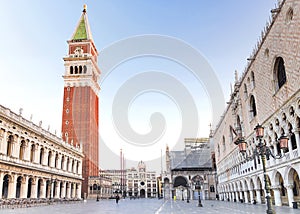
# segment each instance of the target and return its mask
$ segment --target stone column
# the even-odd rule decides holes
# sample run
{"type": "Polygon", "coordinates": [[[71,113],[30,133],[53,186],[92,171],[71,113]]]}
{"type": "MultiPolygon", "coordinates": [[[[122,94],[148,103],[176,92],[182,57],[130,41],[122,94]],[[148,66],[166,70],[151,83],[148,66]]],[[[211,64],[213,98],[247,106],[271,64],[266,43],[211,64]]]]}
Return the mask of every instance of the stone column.
{"type": "Polygon", "coordinates": [[[40,146],[36,144],[35,143],[35,148],[34,152],[33,163],[39,163],[40,151],[39,153],[40,149],[39,151],[40,147],[40,146]]]}
{"type": "MultiPolygon", "coordinates": [[[[81,185],[79,182],[77,185],[78,188],[77,189],[76,198],[81,198],[81,185]]],[[[103,193],[100,193],[100,198],[102,194],[103,193]]],[[[101,188],[101,190],[102,190],[102,189],[101,188]]]]}
{"type": "Polygon", "coordinates": [[[81,175],[82,175],[82,163],[80,160],[78,163],[78,174],[81,175]]]}
{"type": "Polygon", "coordinates": [[[37,178],[36,177],[32,179],[31,192],[31,197],[29,198],[37,198],[37,178]]]}
{"type": "Polygon", "coordinates": [[[240,201],[239,200],[239,192],[237,190],[235,193],[236,202],[240,201]]]}
{"type": "Polygon", "coordinates": [[[60,192],[60,197],[63,198],[65,197],[66,189],[65,190],[66,184],[66,182],[65,181],[61,181],[62,184],[60,192]]]}
{"type": "Polygon", "coordinates": [[[262,202],[261,198],[261,194],[260,189],[256,189],[255,192],[256,190],[256,199],[257,203],[261,204],[262,202]]]}
{"type": "Polygon", "coordinates": [[[74,185],[70,187],[72,188],[71,191],[71,198],[74,198],[75,196],[75,183],[72,184],[74,185]]]}
{"type": "Polygon", "coordinates": [[[293,203],[294,201],[293,186],[292,184],[289,184],[285,186],[287,190],[288,200],[290,208],[291,207],[293,207],[292,201],[293,203]]]}
{"type": "MultiPolygon", "coordinates": [[[[292,147],[291,136],[288,134],[289,139],[288,142],[288,146],[290,157],[291,160],[293,157],[293,151],[292,147]]],[[[288,132],[290,131],[285,130],[284,129],[285,133],[290,133],[288,132]]]]}
{"type": "Polygon", "coordinates": [[[2,146],[3,144],[2,150],[2,154],[5,154],[6,156],[7,152],[7,144],[9,143],[7,143],[9,139],[8,140],[9,135],[6,131],[5,134],[5,138],[3,139],[2,146]]]}
{"type": "Polygon", "coordinates": [[[272,187],[272,189],[274,194],[275,206],[282,206],[281,195],[280,190],[280,186],[276,186],[272,187]]]}
{"type": "Polygon", "coordinates": [[[299,157],[300,155],[300,139],[299,130],[296,129],[294,132],[296,140],[298,155],[299,157]]]}
{"type": "Polygon", "coordinates": [[[250,202],[248,203],[253,203],[254,198],[253,194],[253,190],[251,189],[249,190],[250,196],[250,202]]]}
{"type": "Polygon", "coordinates": [[[54,198],[54,193],[53,195],[55,186],[54,184],[55,184],[53,180],[50,180],[50,197],[51,199],[54,198]]]}
{"type": "Polygon", "coordinates": [[[240,198],[241,199],[243,199],[243,191],[241,191],[239,192],[240,198]]]}
{"type": "Polygon", "coordinates": [[[29,180],[28,176],[24,175],[22,179],[21,190],[20,194],[20,198],[27,198],[28,182],[28,178],[29,180]]]}
{"type": "Polygon", "coordinates": [[[26,161],[30,161],[30,152],[31,148],[30,147],[30,143],[26,140],[25,139],[25,143],[24,147],[25,145],[24,152],[24,160],[26,161]]]}
{"type": "Polygon", "coordinates": [[[46,187],[47,185],[46,184],[47,180],[45,179],[43,179],[41,187],[40,198],[46,198],[46,187]]]}
{"type": "Polygon", "coordinates": [[[21,141],[20,143],[21,139],[22,138],[20,138],[15,135],[14,138],[14,140],[12,144],[12,157],[19,158],[20,147],[21,141]]]}
{"type": "MultiPolygon", "coordinates": [[[[0,129],[0,154],[6,154],[6,151],[4,149],[4,145],[6,144],[5,140],[7,139],[7,132],[3,131],[5,130],[0,129]]],[[[1,193],[1,198],[2,196],[2,191],[1,193]]]]}
{"type": "Polygon", "coordinates": [[[42,164],[43,166],[47,166],[48,154],[48,149],[46,148],[44,148],[42,159],[42,164]]]}
{"type": "Polygon", "coordinates": [[[55,192],[54,198],[59,198],[60,196],[60,185],[61,181],[56,181],[55,192]]]}
{"type": "Polygon", "coordinates": [[[244,194],[245,203],[249,203],[248,197],[248,193],[245,189],[244,194]]]}
{"type": "Polygon", "coordinates": [[[50,163],[50,167],[54,167],[55,165],[55,153],[53,150],[51,153],[50,163]]]}
{"type": "Polygon", "coordinates": [[[71,198],[71,183],[68,183],[67,188],[66,194],[66,198],[71,198]]]}
{"type": "Polygon", "coordinates": [[[8,194],[8,198],[16,198],[16,186],[17,176],[16,174],[12,174],[10,178],[9,179],[8,194]]]}
{"type": "Polygon", "coordinates": [[[58,169],[62,169],[61,160],[62,160],[61,157],[62,159],[62,154],[58,154],[58,162],[57,167],[58,169]]]}
{"type": "MultiPolygon", "coordinates": [[[[3,184],[4,173],[0,171],[0,192],[1,190],[0,195],[0,200],[2,198],[2,194],[3,184]]],[[[0,144],[2,143],[1,141],[0,144]]]]}

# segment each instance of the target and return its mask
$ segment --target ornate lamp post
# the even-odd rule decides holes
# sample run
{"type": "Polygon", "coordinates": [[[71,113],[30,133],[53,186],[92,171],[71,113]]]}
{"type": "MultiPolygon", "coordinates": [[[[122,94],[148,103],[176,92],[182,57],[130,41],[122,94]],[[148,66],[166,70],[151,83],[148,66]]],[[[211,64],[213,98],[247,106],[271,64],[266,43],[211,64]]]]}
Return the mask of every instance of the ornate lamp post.
{"type": "MultiPolygon", "coordinates": [[[[264,135],[264,127],[258,124],[255,128],[256,138],[258,139],[258,143],[255,148],[252,156],[247,156],[246,151],[247,147],[247,143],[246,143],[244,138],[242,137],[241,137],[234,143],[238,145],[239,149],[239,150],[247,160],[251,160],[255,158],[255,156],[260,156],[262,162],[264,179],[265,185],[266,196],[267,204],[267,208],[266,213],[269,214],[275,214],[275,212],[272,208],[270,190],[270,186],[266,171],[266,156],[268,159],[271,155],[274,159],[279,159],[283,157],[282,152],[278,155],[274,155],[271,150],[262,139],[264,135]]],[[[287,137],[283,135],[279,138],[280,149],[284,151],[286,151],[288,147],[288,137],[287,137]]]]}
{"type": "Polygon", "coordinates": [[[201,202],[200,192],[201,190],[201,181],[200,176],[197,176],[196,178],[195,189],[199,190],[198,191],[198,207],[203,207],[202,203],[201,202]]]}

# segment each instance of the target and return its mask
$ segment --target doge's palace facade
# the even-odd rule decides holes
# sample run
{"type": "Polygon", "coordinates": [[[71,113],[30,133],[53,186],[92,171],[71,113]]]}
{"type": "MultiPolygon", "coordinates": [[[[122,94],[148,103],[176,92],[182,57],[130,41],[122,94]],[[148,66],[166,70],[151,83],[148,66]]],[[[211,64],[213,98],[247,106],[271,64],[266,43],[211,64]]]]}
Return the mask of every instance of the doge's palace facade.
{"type": "Polygon", "coordinates": [[[267,146],[271,148],[272,152],[276,155],[281,153],[284,157],[280,159],[269,158],[266,162],[267,176],[270,182],[271,189],[272,203],[277,206],[287,205],[292,206],[294,201],[300,201],[300,187],[299,183],[300,165],[300,139],[299,135],[300,127],[300,23],[300,0],[284,0],[279,3],[278,7],[272,10],[272,18],[263,31],[258,43],[249,59],[248,65],[240,78],[236,75],[234,88],[229,100],[228,105],[215,130],[212,139],[214,143],[217,167],[218,183],[218,191],[221,200],[250,203],[265,203],[265,197],[263,169],[260,157],[248,161],[239,153],[238,146],[234,144],[237,133],[245,138],[248,145],[247,152],[248,156],[252,155],[257,142],[254,131],[255,126],[259,123],[266,128],[263,139],[267,146]],[[289,137],[288,151],[283,153],[280,149],[278,139],[282,134],[289,137]]]}
{"type": "Polygon", "coordinates": [[[69,144],[65,142],[60,138],[41,127],[42,123],[37,125],[22,117],[21,112],[17,114],[6,108],[0,105],[0,197],[2,199],[15,199],[19,198],[36,199],[55,199],[63,198],[67,199],[76,198],[80,198],[81,193],[82,171],[82,162],[83,156],[82,149],[69,144]]]}

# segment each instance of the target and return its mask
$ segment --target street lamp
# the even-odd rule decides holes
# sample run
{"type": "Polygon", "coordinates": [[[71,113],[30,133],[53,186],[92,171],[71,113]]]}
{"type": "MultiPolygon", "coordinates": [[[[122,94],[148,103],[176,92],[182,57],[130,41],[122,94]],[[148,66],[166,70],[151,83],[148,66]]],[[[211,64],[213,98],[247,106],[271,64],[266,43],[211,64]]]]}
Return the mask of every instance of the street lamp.
{"type": "MultiPolygon", "coordinates": [[[[254,150],[252,156],[247,156],[246,152],[247,144],[244,138],[243,137],[239,137],[235,144],[237,144],[239,148],[239,150],[246,159],[247,160],[251,160],[255,158],[255,156],[260,156],[262,163],[263,167],[263,171],[265,186],[266,195],[267,203],[267,208],[266,213],[269,214],[275,214],[275,213],[272,208],[270,192],[270,186],[269,181],[267,177],[266,170],[266,156],[268,159],[271,155],[274,159],[279,159],[283,157],[282,153],[280,151],[279,155],[274,155],[271,150],[262,139],[264,135],[264,127],[258,124],[255,128],[256,137],[259,141],[254,150]]],[[[281,149],[285,152],[288,148],[288,137],[283,135],[278,139],[279,141],[280,149],[281,149]]]]}
{"type": "Polygon", "coordinates": [[[200,176],[197,176],[196,178],[195,189],[199,190],[198,191],[198,207],[203,207],[202,203],[201,202],[200,192],[201,188],[201,181],[200,176]]]}

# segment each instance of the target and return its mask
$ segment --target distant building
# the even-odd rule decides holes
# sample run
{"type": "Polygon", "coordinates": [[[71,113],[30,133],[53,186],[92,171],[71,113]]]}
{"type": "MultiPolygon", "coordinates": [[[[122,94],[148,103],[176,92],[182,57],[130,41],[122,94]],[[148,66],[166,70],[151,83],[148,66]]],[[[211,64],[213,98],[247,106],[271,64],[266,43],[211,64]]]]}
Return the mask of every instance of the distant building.
{"type": "Polygon", "coordinates": [[[156,171],[147,171],[145,163],[142,161],[140,161],[137,168],[132,167],[132,168],[124,170],[101,170],[100,175],[111,179],[112,185],[112,192],[115,194],[120,194],[124,197],[128,197],[133,196],[137,197],[146,198],[157,197],[158,192],[157,185],[156,171]]]}
{"type": "Polygon", "coordinates": [[[210,144],[207,138],[185,138],[185,149],[182,151],[169,151],[169,147],[167,145],[166,152],[166,171],[163,175],[163,194],[164,198],[173,198],[175,195],[177,199],[198,199],[198,195],[199,193],[202,199],[215,199],[216,197],[215,188],[216,190],[215,177],[215,172],[213,168],[212,157],[212,153],[211,149],[210,144]],[[199,190],[198,187],[202,187],[199,190]]]}
{"type": "Polygon", "coordinates": [[[100,176],[93,176],[89,177],[89,188],[88,197],[91,198],[96,199],[94,198],[103,199],[107,199],[112,196],[114,195],[114,191],[112,187],[112,179],[109,177],[107,177],[102,174],[100,176]]]}
{"type": "Polygon", "coordinates": [[[156,172],[154,171],[147,171],[146,169],[146,165],[143,161],[139,161],[137,169],[133,168],[129,169],[126,170],[127,180],[126,184],[127,188],[127,196],[134,196],[138,197],[145,198],[157,197],[158,192],[156,176],[156,172]]]}
{"type": "Polygon", "coordinates": [[[111,180],[111,186],[112,194],[120,194],[124,196],[126,196],[126,170],[100,170],[100,176],[103,177],[107,178],[111,180]]]}

